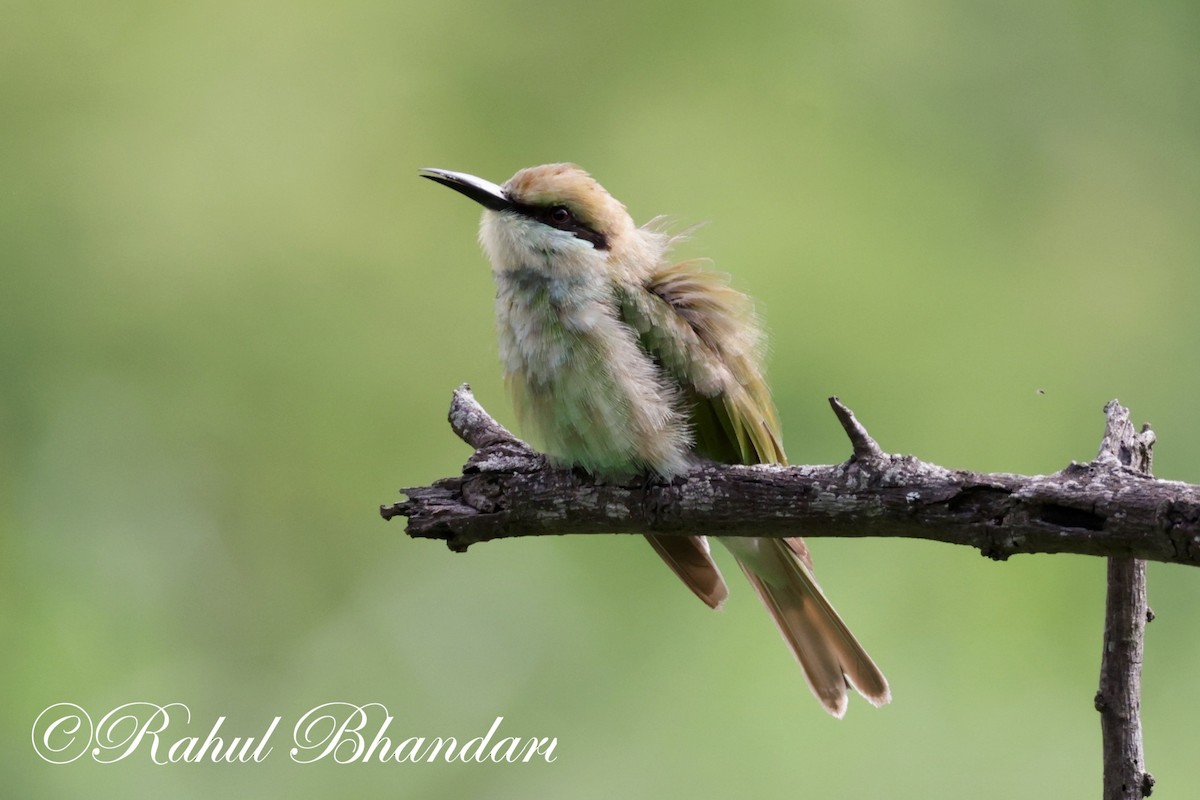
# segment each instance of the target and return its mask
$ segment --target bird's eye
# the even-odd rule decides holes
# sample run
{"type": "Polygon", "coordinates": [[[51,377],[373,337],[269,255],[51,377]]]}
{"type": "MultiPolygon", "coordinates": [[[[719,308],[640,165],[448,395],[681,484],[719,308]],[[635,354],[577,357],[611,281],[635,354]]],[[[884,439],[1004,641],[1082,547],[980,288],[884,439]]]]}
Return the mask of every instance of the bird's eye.
{"type": "Polygon", "coordinates": [[[564,206],[553,206],[549,212],[549,219],[552,224],[559,225],[565,225],[571,221],[572,215],[569,209],[564,206]]]}

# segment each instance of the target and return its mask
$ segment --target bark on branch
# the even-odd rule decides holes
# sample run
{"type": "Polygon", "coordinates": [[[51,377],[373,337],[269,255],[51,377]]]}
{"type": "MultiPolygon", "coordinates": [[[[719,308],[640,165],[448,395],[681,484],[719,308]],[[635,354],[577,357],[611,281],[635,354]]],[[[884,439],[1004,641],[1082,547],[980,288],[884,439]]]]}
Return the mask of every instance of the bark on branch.
{"type": "MultiPolygon", "coordinates": [[[[1103,797],[1107,800],[1137,800],[1150,795],[1155,782],[1153,776],[1144,769],[1143,737],[1140,716],[1141,684],[1145,626],[1152,617],[1147,600],[1146,561],[1129,558],[1109,558],[1108,562],[1105,622],[1099,689],[1095,698],[1095,705],[1101,716],[1103,763],[1103,797]]],[[[1153,433],[1147,426],[1135,434],[1127,411],[1114,401],[1106,407],[1108,422],[1097,460],[1115,461],[1147,476],[1151,474],[1153,433]]]]}
{"type": "Polygon", "coordinates": [[[1101,715],[1105,800],[1135,800],[1150,795],[1155,779],[1145,770],[1139,707],[1144,628],[1151,615],[1147,606],[1145,559],[1200,566],[1200,487],[1149,477],[1154,433],[1146,426],[1135,432],[1127,410],[1114,400],[1106,406],[1107,424],[1097,457],[1088,463],[1072,463],[1053,475],[1034,476],[950,470],[911,457],[886,454],[849,409],[835,397],[829,401],[851,443],[853,456],[844,464],[821,466],[759,466],[699,465],[683,478],[668,482],[639,477],[626,482],[600,481],[578,470],[556,467],[486,414],[465,384],[455,392],[448,418],[455,433],[475,449],[461,476],[443,479],[430,486],[405,489],[408,500],[381,507],[382,517],[407,516],[409,536],[444,540],[452,550],[463,551],[476,542],[520,536],[577,533],[641,533],[737,536],[884,536],[921,538],[971,546],[997,561],[1018,553],[1071,553],[1109,557],[1104,642],[1099,689],[1094,702],[1101,715]]]}
{"type": "Polygon", "coordinates": [[[453,551],[464,551],[474,543],[519,536],[600,533],[639,533],[738,536],[875,536],[920,538],[976,547],[986,556],[1000,561],[1018,553],[1063,553],[1139,559],[1200,566],[1200,486],[1151,478],[1136,467],[1138,454],[1148,454],[1154,434],[1136,432],[1128,422],[1128,412],[1114,401],[1107,406],[1108,426],[1099,455],[1092,462],[1072,463],[1053,475],[1033,476],[945,469],[910,456],[887,455],[837,397],[829,400],[853,447],[853,457],[840,465],[738,466],[705,463],[671,483],[639,477],[626,481],[603,481],[576,470],[554,466],[490,417],[465,385],[455,391],[449,417],[454,432],[475,449],[461,475],[403,491],[409,499],[380,508],[384,519],[406,515],[409,536],[444,540],[453,551]]]}

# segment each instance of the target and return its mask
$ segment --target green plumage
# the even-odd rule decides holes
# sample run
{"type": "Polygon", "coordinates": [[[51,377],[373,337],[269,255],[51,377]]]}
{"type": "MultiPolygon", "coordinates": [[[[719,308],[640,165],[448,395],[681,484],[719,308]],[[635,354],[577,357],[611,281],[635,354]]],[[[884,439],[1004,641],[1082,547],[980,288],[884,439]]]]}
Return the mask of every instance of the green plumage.
{"type": "Polygon", "coordinates": [[[691,428],[695,453],[721,463],[787,463],[781,442],[780,423],[761,369],[762,337],[749,298],[729,287],[723,275],[701,270],[697,261],[667,265],[654,272],[643,286],[619,290],[622,318],[638,332],[642,347],[680,389],[683,403],[691,428]]]}

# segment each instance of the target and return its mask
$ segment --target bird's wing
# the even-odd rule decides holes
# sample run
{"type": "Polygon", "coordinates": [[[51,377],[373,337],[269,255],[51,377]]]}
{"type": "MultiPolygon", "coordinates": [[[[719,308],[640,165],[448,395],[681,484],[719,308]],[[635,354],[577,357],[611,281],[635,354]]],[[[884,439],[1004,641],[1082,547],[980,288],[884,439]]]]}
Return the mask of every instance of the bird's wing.
{"type": "MultiPolygon", "coordinates": [[[[725,277],[685,262],[660,268],[642,286],[624,288],[621,299],[622,319],[637,330],[643,347],[680,386],[690,410],[697,453],[728,464],[786,463],[778,416],[761,370],[762,336],[749,299],[729,286],[725,277]]],[[[731,550],[802,667],[811,689],[829,712],[840,718],[846,710],[848,685],[852,685],[877,706],[890,700],[888,683],[824,595],[816,581],[803,539],[731,538],[722,542],[731,550]]]]}
{"type": "Polygon", "coordinates": [[[691,414],[695,452],[721,463],[786,463],[778,416],[761,369],[763,337],[749,298],[729,286],[726,275],[701,269],[694,261],[662,266],[641,286],[623,287],[619,301],[623,320],[638,332],[642,346],[681,388],[691,414]]]}

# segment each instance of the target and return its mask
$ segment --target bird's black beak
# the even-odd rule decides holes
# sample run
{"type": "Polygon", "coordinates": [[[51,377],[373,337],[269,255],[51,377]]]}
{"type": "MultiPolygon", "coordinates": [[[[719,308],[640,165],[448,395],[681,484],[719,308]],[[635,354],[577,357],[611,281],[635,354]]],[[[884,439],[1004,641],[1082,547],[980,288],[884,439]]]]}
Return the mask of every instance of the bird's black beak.
{"type": "Polygon", "coordinates": [[[487,180],[468,174],[433,168],[424,168],[420,170],[420,175],[461,193],[487,208],[496,211],[502,211],[512,208],[512,203],[506,195],[501,187],[487,180]]]}

